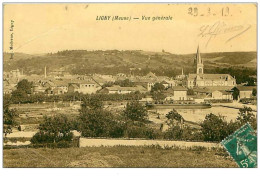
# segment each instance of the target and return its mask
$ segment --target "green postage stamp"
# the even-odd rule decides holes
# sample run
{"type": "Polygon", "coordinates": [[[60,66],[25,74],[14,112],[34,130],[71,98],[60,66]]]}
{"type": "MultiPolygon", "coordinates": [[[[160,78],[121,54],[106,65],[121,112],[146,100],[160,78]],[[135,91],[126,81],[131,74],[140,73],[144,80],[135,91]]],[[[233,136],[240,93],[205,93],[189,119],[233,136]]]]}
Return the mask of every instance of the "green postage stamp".
{"type": "Polygon", "coordinates": [[[221,143],[233,158],[239,166],[239,167],[244,168],[253,168],[257,167],[257,137],[255,132],[252,127],[248,124],[245,124],[245,125],[223,140],[221,143]]]}

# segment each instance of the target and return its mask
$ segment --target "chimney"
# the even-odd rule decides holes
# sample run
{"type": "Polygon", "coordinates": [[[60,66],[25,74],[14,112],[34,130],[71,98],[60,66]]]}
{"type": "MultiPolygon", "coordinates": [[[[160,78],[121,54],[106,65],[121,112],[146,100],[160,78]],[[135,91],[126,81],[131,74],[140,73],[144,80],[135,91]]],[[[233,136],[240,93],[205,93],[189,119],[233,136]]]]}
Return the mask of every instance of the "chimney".
{"type": "Polygon", "coordinates": [[[46,67],[45,65],[44,74],[45,79],[47,76],[47,72],[46,67]]]}

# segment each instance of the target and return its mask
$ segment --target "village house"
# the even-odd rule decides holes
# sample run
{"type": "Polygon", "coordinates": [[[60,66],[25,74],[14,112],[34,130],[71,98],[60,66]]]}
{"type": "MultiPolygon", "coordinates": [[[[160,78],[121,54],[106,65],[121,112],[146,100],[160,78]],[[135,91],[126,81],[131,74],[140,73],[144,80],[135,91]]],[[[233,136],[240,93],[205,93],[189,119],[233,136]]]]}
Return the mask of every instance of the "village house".
{"type": "Polygon", "coordinates": [[[136,79],[135,78],[134,83],[137,87],[138,85],[141,86],[146,87],[144,88],[148,91],[151,91],[152,88],[157,81],[150,79],[146,79],[138,78],[140,79],[136,79]]]}
{"type": "Polygon", "coordinates": [[[34,94],[41,93],[45,93],[46,89],[47,89],[44,85],[44,84],[40,82],[36,82],[34,83],[33,84],[33,92],[34,94]]]}
{"type": "Polygon", "coordinates": [[[101,85],[100,85],[96,82],[92,80],[74,80],[74,81],[69,83],[68,88],[68,92],[71,93],[76,92],[86,94],[90,94],[95,93],[102,88],[101,85]]]}
{"type": "Polygon", "coordinates": [[[186,77],[186,75],[185,75],[182,67],[182,74],[180,75],[178,75],[174,78],[177,80],[181,81],[185,79],[186,77]]]}
{"type": "Polygon", "coordinates": [[[144,87],[139,85],[132,87],[122,87],[118,85],[115,85],[111,87],[106,87],[101,90],[100,93],[113,94],[117,93],[118,94],[125,94],[137,92],[144,93],[148,92],[147,91],[144,87]]]}
{"type": "Polygon", "coordinates": [[[166,101],[175,100],[173,101],[182,100],[187,100],[187,91],[188,89],[184,87],[180,86],[176,86],[169,88],[165,93],[166,97],[165,99],[166,101]]]}
{"type": "Polygon", "coordinates": [[[151,95],[148,95],[146,96],[140,100],[138,101],[143,102],[153,102],[154,101],[151,95]]]}
{"type": "Polygon", "coordinates": [[[195,74],[189,74],[187,78],[186,85],[189,88],[198,87],[217,86],[228,86],[232,87],[236,86],[236,79],[230,75],[228,74],[204,74],[204,65],[201,57],[200,55],[199,48],[198,46],[196,57],[194,61],[196,63],[197,67],[197,73],[195,74]]]}
{"type": "Polygon", "coordinates": [[[15,90],[16,90],[17,83],[18,82],[12,79],[4,79],[3,84],[3,93],[6,94],[10,94],[15,90]]]}
{"type": "Polygon", "coordinates": [[[256,86],[237,86],[237,88],[239,91],[239,97],[240,99],[247,98],[252,98],[253,89],[257,89],[256,86]]]}
{"type": "Polygon", "coordinates": [[[58,94],[63,94],[68,92],[68,85],[70,81],[71,80],[50,80],[52,81],[47,81],[44,85],[44,86],[46,89],[48,93],[49,94],[53,94],[57,95],[58,94]]]}
{"type": "Polygon", "coordinates": [[[3,82],[3,93],[6,94],[11,94],[16,88],[16,84],[9,83],[9,81],[5,80],[3,82]]]}
{"type": "Polygon", "coordinates": [[[228,92],[224,90],[215,90],[217,91],[213,91],[212,94],[212,99],[221,100],[233,100],[233,97],[231,92],[228,92]]]}
{"type": "Polygon", "coordinates": [[[208,87],[195,87],[192,89],[195,95],[198,96],[202,97],[206,100],[217,99],[229,100],[233,100],[232,91],[232,87],[226,86],[210,86],[208,87]]]}

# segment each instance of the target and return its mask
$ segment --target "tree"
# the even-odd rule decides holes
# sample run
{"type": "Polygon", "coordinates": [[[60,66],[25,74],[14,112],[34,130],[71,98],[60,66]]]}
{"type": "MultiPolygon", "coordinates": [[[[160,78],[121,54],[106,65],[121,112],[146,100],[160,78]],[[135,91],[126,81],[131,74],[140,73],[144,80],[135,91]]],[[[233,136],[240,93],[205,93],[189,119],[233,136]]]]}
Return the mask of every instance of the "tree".
{"type": "Polygon", "coordinates": [[[17,85],[17,90],[21,90],[25,92],[27,94],[31,94],[32,92],[32,87],[33,83],[28,81],[27,79],[22,79],[24,80],[19,81],[17,85]]]}
{"type": "Polygon", "coordinates": [[[84,98],[82,103],[81,106],[81,112],[84,112],[85,109],[99,109],[103,108],[103,104],[101,100],[97,97],[95,96],[91,96],[93,97],[86,97],[84,98]]]}
{"type": "Polygon", "coordinates": [[[10,100],[5,98],[4,96],[3,107],[3,123],[9,125],[13,125],[17,122],[15,122],[15,117],[19,116],[18,115],[17,110],[15,109],[11,109],[9,108],[10,104],[10,100]]]}
{"type": "Polygon", "coordinates": [[[218,142],[222,140],[229,135],[228,124],[223,118],[222,116],[218,116],[211,113],[207,115],[206,115],[205,119],[202,124],[202,132],[205,141],[218,141],[218,142]]]}
{"type": "Polygon", "coordinates": [[[85,98],[81,106],[79,118],[77,128],[81,132],[82,136],[89,137],[123,137],[125,128],[124,127],[124,123],[119,121],[112,113],[103,109],[103,105],[99,98],[97,97],[90,97],[86,99],[85,98]]]}
{"type": "Polygon", "coordinates": [[[31,140],[31,142],[35,144],[40,143],[55,143],[63,141],[68,142],[72,141],[73,135],[71,131],[72,129],[72,124],[70,120],[68,119],[66,115],[56,115],[52,117],[44,117],[44,122],[40,124],[39,128],[39,132],[36,133],[31,140]]]}
{"type": "Polygon", "coordinates": [[[137,101],[133,101],[129,103],[127,103],[126,108],[123,113],[123,114],[125,117],[125,118],[130,120],[133,121],[145,122],[147,119],[147,111],[146,107],[141,104],[137,101]]]}
{"type": "Polygon", "coordinates": [[[164,137],[165,139],[176,140],[182,140],[184,131],[179,125],[175,125],[173,126],[168,130],[166,131],[164,137]]]}
{"type": "Polygon", "coordinates": [[[108,111],[101,109],[88,109],[84,111],[86,112],[81,113],[80,116],[79,130],[82,132],[82,136],[89,137],[109,137],[110,133],[110,132],[114,126],[117,126],[117,122],[112,114],[108,111]]]}
{"type": "Polygon", "coordinates": [[[163,101],[166,97],[163,93],[159,92],[153,92],[151,93],[152,95],[153,100],[156,100],[158,102],[159,101],[163,101]]]}
{"type": "Polygon", "coordinates": [[[233,98],[234,100],[238,100],[239,95],[239,91],[237,87],[235,87],[231,90],[233,90],[233,94],[232,92],[233,98]]]}
{"type": "Polygon", "coordinates": [[[167,114],[166,115],[167,119],[173,122],[173,121],[182,122],[183,121],[183,117],[174,109],[167,114]]]}
{"type": "Polygon", "coordinates": [[[18,116],[17,110],[15,109],[11,109],[9,108],[10,104],[10,99],[9,99],[4,96],[3,107],[3,121],[4,127],[3,131],[5,135],[6,137],[6,135],[11,133],[12,131],[12,127],[15,126],[16,122],[15,118],[18,116]]]}
{"type": "Polygon", "coordinates": [[[135,84],[128,79],[124,79],[126,80],[120,80],[115,82],[115,83],[113,84],[118,85],[122,87],[133,87],[134,85],[135,84]]]}
{"type": "Polygon", "coordinates": [[[252,90],[252,94],[253,96],[257,96],[257,89],[255,88],[252,90]]]}
{"type": "Polygon", "coordinates": [[[240,124],[241,126],[247,123],[249,123],[256,131],[257,127],[257,121],[255,115],[254,116],[252,108],[248,107],[244,107],[244,108],[239,109],[239,111],[238,115],[237,120],[240,124]]]}
{"type": "Polygon", "coordinates": [[[28,100],[28,94],[24,91],[20,89],[16,89],[18,90],[14,90],[12,93],[11,99],[13,102],[14,103],[24,103],[28,102],[29,98],[28,100]]]}
{"type": "Polygon", "coordinates": [[[163,92],[161,91],[165,90],[165,88],[163,84],[161,83],[155,83],[154,86],[152,86],[151,92],[163,92]]]}
{"type": "Polygon", "coordinates": [[[187,94],[188,95],[195,95],[194,91],[192,90],[194,89],[188,89],[187,94]]]}

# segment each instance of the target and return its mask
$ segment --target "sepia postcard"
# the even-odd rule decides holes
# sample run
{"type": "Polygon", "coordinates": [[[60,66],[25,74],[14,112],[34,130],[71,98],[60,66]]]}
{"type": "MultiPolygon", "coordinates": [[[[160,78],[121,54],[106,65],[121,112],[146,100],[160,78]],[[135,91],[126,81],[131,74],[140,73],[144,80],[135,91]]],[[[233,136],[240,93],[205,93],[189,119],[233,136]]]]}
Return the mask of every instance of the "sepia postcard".
{"type": "Polygon", "coordinates": [[[222,168],[257,168],[257,3],[3,3],[3,161],[3,168],[94,168],[222,168]]]}

